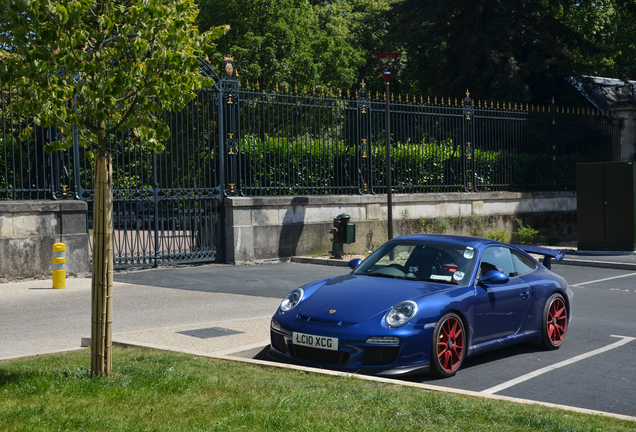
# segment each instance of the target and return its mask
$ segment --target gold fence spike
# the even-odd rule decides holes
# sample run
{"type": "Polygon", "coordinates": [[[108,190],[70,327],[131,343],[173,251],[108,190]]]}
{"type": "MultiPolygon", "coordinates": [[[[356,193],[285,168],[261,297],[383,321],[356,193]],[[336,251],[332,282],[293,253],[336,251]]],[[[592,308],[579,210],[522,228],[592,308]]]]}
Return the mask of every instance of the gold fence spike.
{"type": "Polygon", "coordinates": [[[437,97],[435,95],[434,101],[435,105],[438,105],[437,97]]]}
{"type": "Polygon", "coordinates": [[[497,107],[496,105],[497,109],[500,109],[499,102],[498,100],[497,102],[497,107]]]}
{"type": "Polygon", "coordinates": [[[420,104],[422,104],[423,106],[424,102],[423,97],[424,96],[420,95],[420,104]]]}
{"type": "Polygon", "coordinates": [[[402,103],[401,93],[400,95],[399,93],[398,98],[399,103],[402,103]]]}
{"type": "Polygon", "coordinates": [[[457,99],[456,97],[455,99],[455,106],[457,107],[458,106],[457,99]]]}
{"type": "Polygon", "coordinates": [[[315,96],[316,94],[316,90],[315,85],[312,90],[312,95],[315,96]]]}
{"type": "Polygon", "coordinates": [[[277,83],[275,87],[275,92],[278,93],[279,91],[279,87],[277,83]]]}
{"type": "Polygon", "coordinates": [[[297,94],[298,94],[298,89],[297,84],[295,84],[294,89],[294,93],[297,94]]]}
{"type": "Polygon", "coordinates": [[[431,95],[427,96],[427,104],[429,104],[430,106],[431,102],[430,100],[430,96],[431,95]]]}
{"type": "Polygon", "coordinates": [[[249,89],[249,80],[246,80],[246,89],[250,90],[249,89]]]}
{"type": "Polygon", "coordinates": [[[256,90],[259,91],[260,91],[260,86],[258,81],[257,80],[256,86],[256,90]]]}
{"type": "Polygon", "coordinates": [[[347,89],[347,98],[350,98],[350,91],[351,90],[347,89]]]}
{"type": "Polygon", "coordinates": [[[338,91],[338,97],[341,98],[342,98],[342,91],[340,88],[338,91]]]}

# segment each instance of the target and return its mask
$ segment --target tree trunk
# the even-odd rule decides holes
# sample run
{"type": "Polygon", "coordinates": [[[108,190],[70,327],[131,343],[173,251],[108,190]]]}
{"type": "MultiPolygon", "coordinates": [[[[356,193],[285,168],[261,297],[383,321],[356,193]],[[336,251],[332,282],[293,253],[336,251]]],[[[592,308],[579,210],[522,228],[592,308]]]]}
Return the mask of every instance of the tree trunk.
{"type": "Polygon", "coordinates": [[[110,153],[95,155],[95,188],[93,226],[93,257],[92,292],[91,347],[91,371],[93,375],[103,375],[110,376],[112,364],[112,298],[113,276],[112,190],[112,163],[110,153]]]}

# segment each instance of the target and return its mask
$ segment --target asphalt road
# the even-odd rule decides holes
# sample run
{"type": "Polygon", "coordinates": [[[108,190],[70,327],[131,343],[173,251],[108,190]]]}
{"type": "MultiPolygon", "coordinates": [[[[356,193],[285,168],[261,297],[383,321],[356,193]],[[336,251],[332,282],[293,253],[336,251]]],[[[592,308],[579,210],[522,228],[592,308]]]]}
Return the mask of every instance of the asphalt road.
{"type": "MultiPolygon", "coordinates": [[[[636,416],[636,272],[556,265],[552,268],[567,279],[575,293],[573,318],[563,346],[557,351],[543,351],[524,345],[468,358],[455,377],[443,380],[434,380],[425,375],[410,377],[415,381],[456,388],[535,400],[636,416]]],[[[292,289],[307,282],[335,275],[347,273],[348,269],[305,264],[271,264],[251,266],[210,265],[115,273],[114,333],[141,332],[236,319],[260,319],[264,323],[271,316],[284,295],[292,289]]],[[[0,285],[0,359],[79,346],[79,337],[90,335],[90,280],[69,279],[65,291],[45,288],[51,281],[34,281],[0,285]]],[[[264,357],[267,348],[265,344],[241,353],[246,357],[264,357]]]]}
{"type": "MultiPolygon", "coordinates": [[[[436,385],[521,398],[636,416],[636,272],[606,269],[554,265],[553,270],[567,279],[575,294],[573,319],[568,330],[567,339],[558,351],[542,351],[533,346],[523,345],[468,358],[456,376],[449,379],[438,380],[422,374],[408,379],[420,382],[429,382],[436,385]],[[526,376],[532,373],[538,374],[530,378],[526,376]]],[[[221,272],[214,268],[204,268],[193,271],[182,269],[170,272],[187,280],[179,289],[238,293],[279,299],[295,287],[330,274],[344,274],[346,269],[329,268],[321,269],[317,266],[292,264],[227,268],[221,272]],[[212,276],[215,283],[206,283],[212,276]]],[[[151,274],[133,273],[119,277],[123,281],[141,283],[151,274]]],[[[244,351],[243,356],[266,359],[266,348],[244,351]]],[[[175,285],[170,280],[157,282],[162,286],[175,285]]]]}

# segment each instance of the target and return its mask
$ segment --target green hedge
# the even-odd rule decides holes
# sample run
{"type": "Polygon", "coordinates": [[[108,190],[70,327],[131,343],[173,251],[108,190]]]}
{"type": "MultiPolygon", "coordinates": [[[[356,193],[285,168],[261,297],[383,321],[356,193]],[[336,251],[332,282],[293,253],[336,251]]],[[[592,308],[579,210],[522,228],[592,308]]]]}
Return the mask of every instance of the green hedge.
{"type": "MultiPolygon", "coordinates": [[[[455,190],[463,190],[468,181],[472,181],[471,171],[474,159],[475,185],[476,190],[527,190],[574,189],[576,185],[576,163],[589,162],[592,158],[576,153],[559,156],[556,161],[544,154],[513,153],[504,150],[496,151],[475,151],[471,160],[450,140],[411,144],[399,143],[391,148],[393,186],[395,192],[431,192],[455,190]]],[[[363,182],[370,183],[377,189],[382,189],[386,183],[386,147],[381,144],[373,144],[368,158],[362,157],[366,149],[360,146],[348,146],[342,140],[327,143],[311,140],[300,141],[283,139],[248,137],[240,142],[240,166],[242,191],[247,195],[345,194],[356,192],[363,182]]]]}

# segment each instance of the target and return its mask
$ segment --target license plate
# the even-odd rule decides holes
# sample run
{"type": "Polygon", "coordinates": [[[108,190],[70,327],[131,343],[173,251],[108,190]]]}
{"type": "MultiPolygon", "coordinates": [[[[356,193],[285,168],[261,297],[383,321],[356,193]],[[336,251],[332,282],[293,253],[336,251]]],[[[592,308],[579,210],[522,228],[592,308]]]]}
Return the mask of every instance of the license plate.
{"type": "Polygon", "coordinates": [[[331,350],[338,350],[338,338],[325,337],[294,332],[293,332],[293,342],[295,345],[299,345],[322,349],[331,350]]]}

